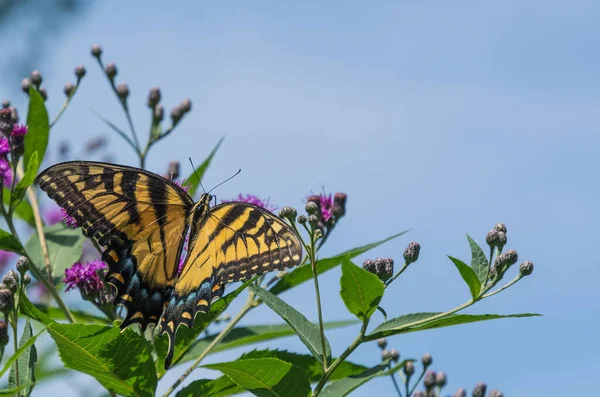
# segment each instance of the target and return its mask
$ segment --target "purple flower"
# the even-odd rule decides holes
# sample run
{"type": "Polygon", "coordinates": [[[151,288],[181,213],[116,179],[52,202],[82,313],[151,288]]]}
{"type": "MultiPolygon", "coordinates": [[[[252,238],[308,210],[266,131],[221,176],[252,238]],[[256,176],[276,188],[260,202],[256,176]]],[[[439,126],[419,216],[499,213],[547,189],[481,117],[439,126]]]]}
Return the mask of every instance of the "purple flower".
{"type": "Polygon", "coordinates": [[[0,251],[0,270],[4,269],[7,263],[13,255],[13,253],[7,251],[1,250],[0,251]]]}
{"type": "Polygon", "coordinates": [[[49,225],[53,225],[59,222],[64,222],[67,227],[72,228],[77,228],[78,224],[74,218],[67,214],[66,210],[62,208],[57,207],[50,211],[45,214],[46,222],[49,225]]]}
{"type": "Polygon", "coordinates": [[[12,182],[12,169],[10,164],[7,158],[0,155],[0,178],[2,178],[2,181],[5,186],[10,186],[12,182]]]}
{"type": "Polygon", "coordinates": [[[13,125],[13,129],[11,135],[12,136],[24,136],[28,131],[28,126],[26,125],[19,124],[15,124],[13,125]]]}
{"type": "Polygon", "coordinates": [[[334,205],[333,198],[331,194],[328,195],[324,193],[323,193],[319,195],[321,214],[321,215],[324,221],[327,222],[331,219],[333,206],[334,205]]]}
{"type": "Polygon", "coordinates": [[[8,139],[4,137],[0,138],[0,156],[5,157],[6,157],[7,154],[10,153],[10,145],[8,139]]]}
{"type": "Polygon", "coordinates": [[[75,219],[68,214],[65,209],[61,208],[61,214],[63,218],[63,221],[67,227],[72,228],[76,228],[79,226],[78,225],[75,219]]]}
{"type": "Polygon", "coordinates": [[[190,186],[188,185],[186,180],[182,179],[176,179],[178,180],[173,180],[174,183],[179,186],[186,192],[188,192],[190,188],[190,186]]]}
{"type": "Polygon", "coordinates": [[[65,270],[64,282],[67,286],[66,291],[78,288],[84,296],[91,296],[100,293],[104,291],[104,284],[98,272],[107,267],[105,263],[99,260],[95,260],[84,264],[77,262],[69,268],[65,270]]]}
{"type": "Polygon", "coordinates": [[[240,193],[238,196],[231,200],[222,200],[221,203],[230,202],[243,202],[252,204],[263,208],[269,211],[274,211],[277,207],[270,203],[268,198],[264,200],[255,195],[249,194],[244,195],[240,193]]]}

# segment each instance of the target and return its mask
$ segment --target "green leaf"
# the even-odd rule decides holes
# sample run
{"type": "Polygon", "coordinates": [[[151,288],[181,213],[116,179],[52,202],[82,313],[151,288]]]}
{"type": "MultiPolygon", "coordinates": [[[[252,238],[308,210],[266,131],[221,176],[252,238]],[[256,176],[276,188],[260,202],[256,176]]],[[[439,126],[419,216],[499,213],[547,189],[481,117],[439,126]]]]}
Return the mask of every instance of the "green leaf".
{"type": "Polygon", "coordinates": [[[18,348],[16,352],[7,360],[3,368],[0,372],[0,378],[8,371],[14,362],[32,346],[35,342],[37,338],[44,331],[43,329],[35,335],[30,338],[18,348]]]}
{"type": "Polygon", "coordinates": [[[0,250],[3,250],[17,253],[18,254],[23,254],[24,250],[21,244],[13,235],[6,231],[0,229],[0,250]]]}
{"type": "MultiPolygon", "coordinates": [[[[382,244],[398,237],[408,232],[408,230],[391,236],[387,238],[370,244],[349,250],[330,258],[318,260],[317,273],[321,274],[339,265],[345,260],[353,259],[353,258],[366,252],[382,244]]],[[[269,291],[274,294],[277,295],[312,279],[312,270],[310,264],[306,264],[296,268],[278,281],[269,291]]]]}
{"type": "Polygon", "coordinates": [[[17,395],[21,391],[27,388],[32,386],[32,385],[25,383],[27,384],[22,384],[18,387],[16,388],[0,390],[0,397],[13,397],[17,395]]]}
{"type": "Polygon", "coordinates": [[[273,358],[262,358],[260,359],[246,359],[223,363],[204,365],[208,368],[221,371],[241,387],[257,396],[264,397],[307,397],[311,391],[308,377],[301,369],[281,360],[273,358]]]}
{"type": "MultiPolygon", "coordinates": [[[[289,336],[295,335],[294,331],[286,322],[285,324],[261,325],[234,328],[221,342],[211,349],[210,354],[238,347],[289,336]]],[[[196,358],[214,339],[216,335],[211,335],[194,342],[186,354],[181,359],[179,363],[189,361],[196,358]]],[[[324,328],[329,329],[347,326],[358,323],[354,320],[349,321],[344,321],[324,323],[324,328]]]]}
{"type": "Polygon", "coordinates": [[[359,318],[363,320],[370,318],[373,313],[377,308],[385,290],[383,282],[374,274],[367,271],[355,265],[349,260],[345,260],[342,264],[341,289],[340,294],[348,310],[359,318]]]}
{"type": "Polygon", "coordinates": [[[485,285],[486,283],[490,265],[486,256],[486,255],[480,246],[467,234],[467,238],[472,252],[472,257],[471,266],[477,276],[481,286],[485,285]]]}
{"type": "Polygon", "coordinates": [[[195,397],[199,396],[206,397],[225,397],[243,393],[245,390],[232,381],[228,376],[222,376],[214,380],[204,379],[195,381],[191,383],[176,394],[176,397],[195,397]]]}
{"type": "MultiPolygon", "coordinates": [[[[60,282],[64,274],[65,269],[71,266],[81,258],[83,245],[85,238],[79,228],[75,229],[70,228],[61,222],[51,226],[44,227],[44,232],[50,261],[52,268],[52,274],[56,282],[60,282]]],[[[25,249],[33,262],[42,272],[45,276],[46,272],[45,263],[38,235],[34,234],[30,238],[25,245],[25,249]]]]}
{"type": "MultiPolygon", "coordinates": [[[[19,218],[25,221],[29,226],[35,227],[35,220],[33,212],[31,205],[28,201],[21,201],[21,203],[17,205],[14,210],[14,214],[19,218]]],[[[11,193],[8,188],[4,187],[3,190],[3,200],[5,205],[8,206],[10,203],[11,197],[11,193]]]]}
{"type": "MultiPolygon", "coordinates": [[[[15,388],[24,383],[30,385],[20,391],[18,395],[26,396],[30,395],[36,381],[35,376],[35,370],[37,362],[37,351],[34,344],[29,344],[28,346],[18,358],[15,364],[11,368],[9,375],[9,388],[15,388]],[[18,368],[18,381],[17,383],[16,370],[18,368]]],[[[26,321],[25,327],[20,340],[19,347],[23,347],[33,336],[30,320],[28,318],[26,321]]]]}
{"type": "MultiPolygon", "coordinates": [[[[97,316],[82,310],[70,309],[71,314],[77,322],[106,324],[109,325],[113,323],[105,317],[97,316]]],[[[55,320],[67,320],[63,310],[57,307],[45,305],[45,304],[36,303],[35,306],[38,310],[55,320]]]]}
{"type": "Polygon", "coordinates": [[[33,152],[27,164],[27,168],[25,173],[22,179],[16,185],[11,197],[12,203],[14,207],[18,206],[21,202],[25,194],[26,190],[34,181],[39,167],[38,152],[33,152]]]}
{"type": "Polygon", "coordinates": [[[365,383],[377,376],[386,371],[388,367],[388,363],[382,363],[365,371],[360,374],[351,376],[333,383],[326,387],[319,395],[323,397],[342,397],[347,395],[365,383]]]}
{"type": "Polygon", "coordinates": [[[519,318],[540,316],[542,315],[533,313],[511,314],[507,315],[489,314],[474,315],[466,314],[451,314],[435,320],[425,321],[426,320],[440,314],[433,311],[433,313],[414,313],[405,315],[386,321],[374,329],[370,334],[365,337],[366,340],[374,340],[388,336],[451,326],[470,323],[506,318],[519,318]]]}
{"type": "Polygon", "coordinates": [[[201,181],[213,158],[220,146],[224,139],[223,136],[218,142],[209,155],[200,166],[195,169],[186,180],[186,186],[189,186],[188,194],[193,197],[201,181]]]}
{"type": "Polygon", "coordinates": [[[454,257],[448,256],[449,259],[453,262],[460,273],[463,279],[469,288],[473,299],[477,299],[481,290],[481,284],[474,270],[466,264],[460,260],[454,257]]]}
{"type": "MultiPolygon", "coordinates": [[[[234,291],[215,301],[211,306],[208,313],[200,313],[196,315],[193,328],[180,327],[177,331],[175,342],[173,361],[173,366],[179,363],[193,345],[200,334],[216,319],[224,312],[229,305],[254,279],[250,279],[242,284],[234,291]]],[[[165,372],[164,365],[164,359],[166,355],[168,347],[168,343],[167,338],[157,338],[155,341],[155,348],[158,353],[156,370],[161,377],[165,372]]]]}
{"type": "Polygon", "coordinates": [[[24,295],[21,302],[21,310],[27,315],[43,323],[50,335],[56,343],[60,357],[66,367],[91,375],[108,390],[124,396],[153,396],[156,388],[157,379],[149,343],[141,336],[129,329],[121,333],[118,327],[114,327],[92,324],[58,324],[35,308],[24,295]]]}
{"type": "Polygon", "coordinates": [[[325,338],[325,352],[322,351],[322,344],[320,331],[318,326],[306,319],[306,317],[272,293],[256,285],[249,285],[252,290],[261,300],[281,317],[292,327],[300,339],[307,347],[313,356],[322,362],[324,354],[328,359],[331,355],[331,349],[328,341],[325,338]]]}
{"type": "Polygon", "coordinates": [[[50,126],[49,121],[48,114],[46,110],[43,98],[37,90],[32,87],[29,93],[29,106],[27,118],[28,131],[24,139],[24,159],[29,160],[34,152],[37,152],[38,168],[32,171],[35,176],[44,158],[48,144],[50,126]]]}

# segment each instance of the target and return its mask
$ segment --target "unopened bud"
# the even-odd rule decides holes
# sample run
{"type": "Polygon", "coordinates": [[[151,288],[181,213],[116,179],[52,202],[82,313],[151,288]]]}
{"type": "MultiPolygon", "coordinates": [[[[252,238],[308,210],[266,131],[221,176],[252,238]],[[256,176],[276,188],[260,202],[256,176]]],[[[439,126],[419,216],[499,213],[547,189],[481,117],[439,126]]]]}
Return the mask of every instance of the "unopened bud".
{"type": "Polygon", "coordinates": [[[75,74],[78,79],[78,80],[84,77],[86,73],[86,69],[84,65],[78,65],[75,69],[75,74]]]}
{"type": "Polygon", "coordinates": [[[442,371],[443,372],[438,372],[436,375],[436,385],[441,388],[443,388],[447,383],[447,377],[446,373],[442,371]]]}
{"type": "Polygon", "coordinates": [[[403,256],[407,265],[415,262],[418,260],[420,251],[420,244],[416,242],[411,242],[407,247],[404,252],[403,256]]]}
{"type": "Polygon", "coordinates": [[[413,375],[415,371],[415,367],[413,362],[412,361],[408,361],[405,365],[403,369],[403,371],[406,377],[409,378],[413,375]]]}
{"type": "Polygon", "coordinates": [[[317,204],[313,201],[310,201],[306,204],[305,209],[308,214],[316,214],[319,210],[319,208],[317,204]]]}
{"type": "Polygon", "coordinates": [[[498,230],[498,235],[497,246],[501,251],[506,244],[507,242],[507,236],[505,232],[499,231],[498,230]]]}
{"type": "Polygon", "coordinates": [[[460,388],[454,393],[453,397],[466,397],[467,395],[466,390],[464,388],[460,388]]]}
{"type": "Polygon", "coordinates": [[[37,88],[39,88],[43,80],[40,72],[36,70],[35,70],[31,73],[30,78],[30,79],[33,85],[37,88]]]}
{"type": "Polygon", "coordinates": [[[496,247],[498,245],[499,239],[499,233],[497,230],[493,229],[487,233],[486,237],[486,241],[488,245],[492,248],[496,247]]]}
{"type": "Polygon", "coordinates": [[[23,277],[23,285],[26,286],[30,284],[31,282],[31,276],[30,278],[29,274],[25,274],[23,277]]]}
{"type": "Polygon", "coordinates": [[[502,254],[506,256],[506,263],[507,267],[509,267],[516,263],[518,260],[518,255],[516,250],[512,249],[510,249],[504,254],[502,254]]]}
{"type": "Polygon", "coordinates": [[[474,397],[485,397],[487,386],[485,383],[481,383],[481,382],[477,384],[473,390],[472,395],[474,397]]]}
{"type": "Polygon", "coordinates": [[[422,357],[421,361],[422,363],[425,368],[429,367],[432,363],[432,358],[431,354],[427,353],[425,353],[422,357]]]}
{"type": "Polygon", "coordinates": [[[337,193],[334,195],[333,206],[331,211],[332,215],[338,219],[345,215],[346,211],[346,207],[347,195],[343,193],[337,193]]]}
{"type": "Polygon", "coordinates": [[[525,261],[521,263],[519,268],[520,274],[522,277],[530,275],[533,272],[534,266],[533,262],[529,261],[525,261]]]}
{"type": "Polygon", "coordinates": [[[503,393],[499,390],[497,389],[491,390],[488,396],[491,397],[503,397],[503,393]]]}
{"type": "Polygon", "coordinates": [[[32,85],[32,82],[30,78],[24,78],[21,83],[21,89],[27,94],[29,94],[30,89],[32,85]]]}
{"type": "Polygon", "coordinates": [[[44,101],[46,101],[48,97],[48,94],[46,89],[45,88],[41,88],[40,87],[39,92],[44,101]]]}
{"type": "Polygon", "coordinates": [[[160,101],[161,97],[161,93],[159,88],[158,87],[154,87],[150,89],[148,96],[148,105],[150,108],[154,108],[160,101]]]}
{"type": "Polygon", "coordinates": [[[69,82],[67,82],[64,87],[64,92],[67,97],[70,96],[73,92],[75,87],[73,83],[69,82]]]}
{"type": "Polygon", "coordinates": [[[100,45],[96,44],[93,44],[91,48],[91,54],[95,57],[99,59],[102,53],[102,49],[100,45]]]}
{"type": "Polygon", "coordinates": [[[181,109],[179,106],[175,106],[171,111],[171,117],[173,125],[177,124],[180,120],[183,114],[181,109]]]}
{"type": "Polygon", "coordinates": [[[426,396],[425,392],[421,391],[416,391],[415,393],[414,391],[413,397],[426,397],[426,396]]]}
{"type": "Polygon", "coordinates": [[[12,115],[10,109],[4,109],[0,110],[0,132],[5,136],[9,137],[11,134],[13,130],[13,126],[12,115]]]}
{"type": "Polygon", "coordinates": [[[105,73],[110,80],[112,81],[117,74],[117,68],[115,64],[116,63],[110,63],[105,66],[105,73]]]}
{"type": "Polygon", "coordinates": [[[389,351],[389,355],[390,359],[394,362],[396,362],[398,361],[400,357],[400,353],[395,349],[394,348],[390,350],[389,351]]]}
{"type": "Polygon", "coordinates": [[[17,109],[13,106],[11,106],[7,109],[10,109],[12,118],[13,125],[14,124],[19,122],[19,117],[17,109]]]}
{"type": "Polygon", "coordinates": [[[494,229],[500,232],[507,233],[507,229],[504,223],[497,223],[494,227],[494,229]]]}
{"type": "Polygon", "coordinates": [[[374,260],[365,260],[363,264],[363,268],[368,271],[377,275],[384,282],[391,278],[393,274],[394,266],[394,262],[392,258],[377,258],[374,260]]]}
{"type": "Polygon", "coordinates": [[[0,288],[0,312],[6,315],[9,312],[13,309],[14,305],[13,292],[6,288],[2,288],[1,290],[0,288]]]}
{"type": "Polygon", "coordinates": [[[377,344],[382,350],[386,348],[388,344],[387,340],[384,338],[382,338],[377,341],[377,344]]]}
{"type": "Polygon", "coordinates": [[[13,270],[10,270],[3,278],[2,280],[8,289],[14,292],[17,290],[19,277],[18,278],[18,274],[13,270]]]}
{"type": "Polygon", "coordinates": [[[308,223],[312,226],[316,226],[319,222],[319,220],[317,216],[313,214],[308,216],[308,223]]]}
{"type": "Polygon", "coordinates": [[[129,89],[127,84],[123,83],[117,85],[116,90],[119,97],[124,100],[125,99],[129,96],[129,89]]]}
{"type": "Polygon", "coordinates": [[[426,389],[427,390],[431,390],[436,384],[436,372],[431,370],[428,370],[425,374],[423,383],[426,389]]]}
{"type": "Polygon", "coordinates": [[[306,224],[307,220],[307,217],[304,215],[299,215],[297,219],[297,222],[303,225],[306,224]]]}
{"type": "Polygon", "coordinates": [[[16,263],[16,268],[18,272],[22,275],[29,270],[29,261],[27,257],[23,256],[19,257],[16,263]]]}
{"type": "Polygon", "coordinates": [[[179,105],[183,113],[186,113],[190,111],[191,109],[192,103],[191,105],[191,100],[186,98],[186,99],[183,100],[180,105],[179,105]]]}
{"type": "Polygon", "coordinates": [[[0,347],[3,348],[7,345],[9,341],[8,330],[8,324],[4,321],[0,321],[0,347]]]}
{"type": "Polygon", "coordinates": [[[297,214],[297,210],[294,208],[289,206],[285,206],[280,210],[279,215],[282,219],[283,217],[291,221],[289,222],[294,222],[296,219],[297,214]]]}

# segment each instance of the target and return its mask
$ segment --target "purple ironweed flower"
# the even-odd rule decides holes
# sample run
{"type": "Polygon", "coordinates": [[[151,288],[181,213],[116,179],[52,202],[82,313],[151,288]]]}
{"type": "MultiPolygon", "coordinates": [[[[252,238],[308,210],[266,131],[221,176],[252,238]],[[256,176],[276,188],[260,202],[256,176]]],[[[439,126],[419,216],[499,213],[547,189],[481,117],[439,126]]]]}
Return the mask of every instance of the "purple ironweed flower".
{"type": "Polygon", "coordinates": [[[5,157],[9,152],[10,154],[10,146],[7,138],[3,137],[1,138],[0,139],[0,156],[5,157]]]}
{"type": "Polygon", "coordinates": [[[72,228],[77,228],[78,226],[77,221],[67,213],[65,209],[61,208],[61,213],[63,220],[63,221],[67,227],[72,228]]]}
{"type": "Polygon", "coordinates": [[[318,196],[319,198],[319,205],[321,212],[321,216],[323,220],[323,221],[327,222],[331,219],[332,215],[332,211],[334,203],[333,202],[333,197],[331,194],[327,195],[326,193],[323,193],[318,196]]]}
{"type": "Polygon", "coordinates": [[[12,169],[10,164],[7,158],[3,156],[0,156],[0,178],[1,178],[4,185],[11,185],[12,181],[12,169]]]}
{"type": "Polygon", "coordinates": [[[221,203],[230,202],[244,202],[259,206],[269,211],[274,211],[277,207],[270,203],[268,198],[264,200],[255,195],[249,194],[245,195],[240,193],[238,196],[231,200],[222,200],[221,203]]]}
{"type": "Polygon", "coordinates": [[[13,129],[11,135],[12,136],[24,136],[28,131],[28,126],[26,125],[19,124],[15,124],[13,125],[13,129]]]}
{"type": "Polygon", "coordinates": [[[188,192],[190,188],[190,186],[188,185],[186,180],[182,179],[173,180],[173,182],[179,186],[186,192],[188,192]]]}
{"type": "Polygon", "coordinates": [[[84,264],[78,262],[69,268],[65,270],[64,282],[67,286],[66,291],[78,288],[85,297],[92,296],[104,291],[104,284],[98,272],[107,267],[105,263],[99,260],[95,260],[84,264]]]}
{"type": "Polygon", "coordinates": [[[77,228],[78,226],[76,221],[72,216],[68,215],[65,209],[57,207],[45,213],[46,223],[49,225],[53,225],[60,222],[64,222],[67,227],[72,228],[77,228]]]}

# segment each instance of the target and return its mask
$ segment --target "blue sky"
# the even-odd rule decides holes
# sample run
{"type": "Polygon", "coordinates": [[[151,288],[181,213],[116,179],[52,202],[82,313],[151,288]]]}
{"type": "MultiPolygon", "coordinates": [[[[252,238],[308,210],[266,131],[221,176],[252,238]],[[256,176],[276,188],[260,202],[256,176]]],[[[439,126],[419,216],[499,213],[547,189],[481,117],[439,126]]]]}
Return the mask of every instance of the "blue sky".
{"type": "MultiPolygon", "coordinates": [[[[189,96],[194,108],[173,135],[150,152],[149,169],[163,173],[169,160],[180,160],[187,175],[187,156],[201,162],[222,135],[227,137],[205,180],[210,187],[242,167],[243,173],[217,190],[222,199],[245,191],[269,197],[276,205],[302,205],[301,200],[312,190],[342,191],[348,194],[348,213],[331,238],[323,255],[332,254],[412,227],[409,235],[369,253],[369,257],[390,256],[400,261],[405,245],[414,239],[422,244],[421,259],[387,291],[383,304],[390,316],[420,311],[443,311],[468,300],[468,291],[446,254],[469,260],[466,232],[483,245],[485,233],[499,220],[508,226],[508,246],[536,264],[535,273],[509,290],[468,310],[472,313],[540,312],[541,318],[489,322],[391,338],[390,343],[405,357],[418,357],[429,351],[434,357],[434,369],[448,372],[449,392],[483,381],[511,396],[577,395],[587,393],[595,376],[600,349],[597,338],[599,304],[596,281],[600,275],[598,259],[593,255],[599,211],[599,168],[600,56],[591,44],[600,40],[600,5],[592,1],[517,2],[379,2],[368,6],[361,2],[245,3],[129,3],[97,2],[51,45],[38,69],[44,74],[51,116],[57,112],[64,98],[62,88],[77,64],[84,63],[89,71],[75,100],[52,133],[51,145],[66,139],[79,146],[90,137],[109,133],[117,162],[135,165],[134,154],[89,111],[91,107],[125,128],[125,118],[88,49],[96,41],[104,47],[104,61],[118,63],[118,82],[129,83],[134,120],[139,131],[148,131],[149,115],[145,102],[149,87],[160,85],[167,109],[189,96]]],[[[339,297],[339,269],[326,274],[321,281],[326,319],[350,319],[339,297]]],[[[313,289],[308,284],[281,297],[316,320],[313,289]]],[[[334,352],[340,353],[359,330],[349,328],[328,333],[334,352]]],[[[370,365],[379,362],[379,349],[372,343],[357,350],[350,360],[370,365]]],[[[0,90],[24,110],[26,97],[19,92],[19,81],[2,80],[0,90]]],[[[390,379],[378,379],[352,395],[392,394],[390,379]]],[[[263,307],[244,320],[246,325],[281,321],[263,307]]],[[[304,346],[293,337],[277,343],[277,347],[305,353],[304,346]]],[[[234,351],[209,358],[213,361],[236,359],[242,351],[234,351]]],[[[65,380],[53,386],[78,394],[65,380]]],[[[24,26],[12,26],[13,37],[24,34],[24,26]]],[[[195,378],[217,375],[213,372],[198,370],[195,378]]],[[[80,386],[95,384],[90,377],[78,379],[80,386]]],[[[173,370],[173,381],[184,368],[173,370]]],[[[1,42],[8,53],[7,35],[1,42]]]]}

